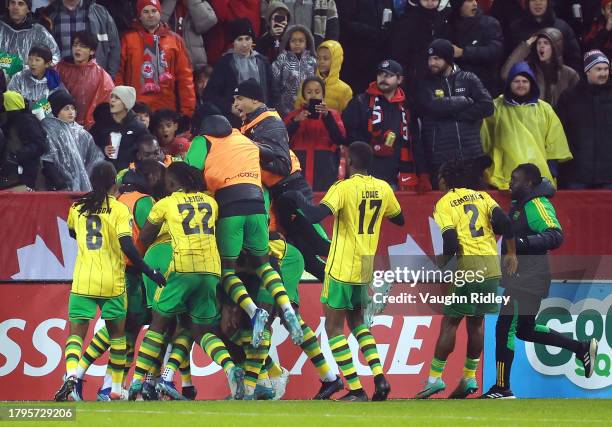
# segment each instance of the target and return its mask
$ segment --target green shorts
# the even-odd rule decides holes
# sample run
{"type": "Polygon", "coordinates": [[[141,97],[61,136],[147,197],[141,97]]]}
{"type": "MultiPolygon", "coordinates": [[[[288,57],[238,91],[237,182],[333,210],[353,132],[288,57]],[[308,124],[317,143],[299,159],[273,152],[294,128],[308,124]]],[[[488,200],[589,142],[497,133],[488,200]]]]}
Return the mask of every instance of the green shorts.
{"type": "Polygon", "coordinates": [[[136,274],[126,271],[125,276],[126,280],[127,298],[127,314],[139,324],[143,324],[147,314],[147,309],[143,292],[142,274],[136,274]]]}
{"type": "Polygon", "coordinates": [[[354,284],[337,281],[326,274],[321,295],[320,301],[331,308],[336,309],[354,310],[366,307],[369,299],[368,294],[368,286],[361,284],[354,284]]]}
{"type": "MultiPolygon", "coordinates": [[[[299,305],[299,294],[298,290],[299,284],[304,268],[304,260],[302,255],[298,249],[288,243],[286,252],[281,264],[280,270],[280,274],[284,284],[285,289],[290,300],[294,305],[299,305]]],[[[260,286],[257,296],[256,301],[274,305],[275,303],[274,299],[268,291],[264,288],[260,286]]]]}
{"type": "Polygon", "coordinates": [[[493,314],[497,313],[499,309],[498,304],[494,302],[494,298],[492,298],[493,302],[471,302],[473,297],[478,298],[485,297],[489,298],[496,295],[500,281],[500,278],[489,278],[480,283],[476,282],[466,283],[461,287],[451,286],[449,294],[461,298],[468,302],[454,302],[448,305],[444,305],[443,314],[453,317],[476,316],[482,316],[486,314],[493,314]]]}
{"type": "Polygon", "coordinates": [[[126,293],[112,298],[102,298],[75,294],[71,293],[69,299],[69,307],[68,312],[70,321],[83,320],[93,320],[96,316],[98,306],[101,311],[101,318],[107,320],[120,320],[126,318],[127,306],[127,297],[126,293]]]}
{"type": "Polygon", "coordinates": [[[212,274],[192,273],[183,273],[171,272],[167,279],[166,287],[158,287],[155,293],[153,304],[153,310],[165,317],[173,317],[176,315],[186,313],[190,316],[193,322],[202,325],[209,325],[218,323],[220,319],[220,313],[216,295],[216,289],[219,281],[219,277],[212,274]]]}
{"type": "Polygon", "coordinates": [[[251,215],[227,217],[218,219],[216,226],[216,237],[219,253],[222,258],[237,258],[244,247],[251,255],[260,256],[264,256],[268,254],[269,250],[268,244],[269,240],[268,219],[267,215],[263,214],[253,214],[251,215]]]}
{"type": "MultiPolygon", "coordinates": [[[[153,269],[156,269],[165,275],[168,270],[173,258],[173,250],[170,242],[160,243],[150,247],[146,252],[144,259],[145,263],[153,269]]],[[[156,283],[145,275],[143,275],[143,279],[146,295],[146,304],[147,308],[151,308],[153,305],[153,299],[158,286],[156,283]]]]}

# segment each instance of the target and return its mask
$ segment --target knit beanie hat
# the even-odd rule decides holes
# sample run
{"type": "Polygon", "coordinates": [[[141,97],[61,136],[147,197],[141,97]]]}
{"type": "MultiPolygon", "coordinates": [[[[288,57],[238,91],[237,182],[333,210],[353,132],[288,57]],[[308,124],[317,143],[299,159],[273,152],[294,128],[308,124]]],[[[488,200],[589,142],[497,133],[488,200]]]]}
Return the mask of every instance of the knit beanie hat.
{"type": "Polygon", "coordinates": [[[234,96],[241,96],[255,100],[264,103],[263,91],[259,83],[255,79],[251,78],[246,80],[239,84],[237,88],[235,89],[234,96]]]}
{"type": "Polygon", "coordinates": [[[596,65],[600,63],[604,63],[610,65],[610,61],[602,51],[598,50],[592,50],[585,53],[584,58],[584,72],[587,72],[596,65]]]}
{"type": "Polygon", "coordinates": [[[21,110],[25,109],[25,101],[23,97],[20,93],[13,91],[6,91],[3,95],[3,102],[4,110],[8,112],[13,111],[21,110]]]}
{"type": "Polygon", "coordinates": [[[49,95],[48,100],[51,106],[53,116],[57,117],[59,113],[64,107],[68,105],[72,105],[76,107],[76,103],[73,97],[67,91],[63,90],[58,90],[49,95]]]}
{"type": "Polygon", "coordinates": [[[161,12],[162,11],[162,7],[159,0],[138,0],[136,7],[137,17],[141,14],[143,9],[148,6],[152,6],[156,8],[157,10],[161,12]]]}
{"type": "Polygon", "coordinates": [[[451,42],[445,39],[435,39],[430,45],[428,51],[428,56],[436,56],[445,60],[449,64],[453,64],[454,60],[454,51],[451,42]]]}
{"type": "Polygon", "coordinates": [[[136,93],[135,88],[128,86],[116,86],[111,93],[119,98],[124,104],[127,110],[131,110],[134,106],[136,101],[136,93]]]}
{"type": "Polygon", "coordinates": [[[240,18],[232,21],[229,24],[229,32],[230,38],[232,42],[237,38],[241,36],[247,35],[254,39],[255,39],[255,34],[251,23],[248,19],[244,18],[240,18]]]}

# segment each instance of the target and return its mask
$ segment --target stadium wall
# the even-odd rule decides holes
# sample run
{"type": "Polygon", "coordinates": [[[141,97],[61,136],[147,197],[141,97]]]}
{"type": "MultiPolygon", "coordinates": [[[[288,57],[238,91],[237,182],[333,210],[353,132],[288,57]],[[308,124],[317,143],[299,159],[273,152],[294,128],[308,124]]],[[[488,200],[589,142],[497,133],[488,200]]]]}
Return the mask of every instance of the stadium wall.
{"type": "MultiPolygon", "coordinates": [[[[65,193],[0,193],[0,234],[2,241],[0,248],[0,374],[0,400],[16,399],[49,400],[60,384],[63,371],[63,344],[68,334],[67,305],[69,285],[76,255],[76,245],[67,233],[66,217],[73,195],[65,193]]],[[[612,396],[610,369],[610,344],[612,340],[612,317],[608,316],[612,302],[612,286],[606,283],[612,276],[612,233],[606,226],[612,212],[612,192],[560,192],[553,201],[566,236],[563,247],[555,252],[552,264],[556,281],[551,291],[551,297],[544,302],[540,318],[552,327],[581,338],[592,336],[600,338],[602,354],[598,359],[595,377],[585,383],[577,376],[574,358],[528,344],[517,346],[516,367],[513,373],[515,391],[519,396],[542,397],[612,396]],[[568,311],[562,318],[547,315],[555,305],[568,311]]],[[[373,331],[377,339],[385,371],[393,387],[392,398],[412,397],[421,387],[427,376],[441,317],[436,307],[405,304],[388,305],[383,314],[375,317],[373,331]]],[[[441,247],[441,236],[431,217],[434,205],[440,195],[435,193],[420,196],[398,193],[407,221],[403,228],[384,223],[376,264],[377,270],[417,264],[441,247]]],[[[271,354],[292,372],[286,398],[311,398],[319,387],[316,372],[299,348],[291,344],[283,327],[275,323],[271,354]]],[[[192,354],[194,381],[199,391],[198,398],[211,399],[224,397],[227,393],[224,375],[197,347],[192,354]]],[[[326,342],[321,308],[318,299],[320,284],[301,284],[301,314],[321,338],[328,362],[333,360],[326,342]]],[[[484,375],[479,371],[480,386],[488,387],[494,380],[494,315],[486,320],[485,364],[484,375]]],[[[455,352],[449,360],[444,378],[459,378],[465,352],[465,332],[461,327],[455,352]]],[[[88,372],[85,397],[93,398],[104,374],[102,361],[88,372]]],[[[509,202],[506,194],[494,193],[493,197],[506,209],[509,202]]],[[[358,374],[368,376],[369,370],[361,357],[358,366],[358,374]]],[[[357,342],[351,337],[350,342],[354,354],[358,353],[357,342]]],[[[401,286],[395,286],[390,294],[397,295],[403,291],[401,286]]],[[[366,377],[365,386],[371,393],[372,381],[366,377]]],[[[447,382],[451,391],[455,385],[452,380],[447,382]]]]}

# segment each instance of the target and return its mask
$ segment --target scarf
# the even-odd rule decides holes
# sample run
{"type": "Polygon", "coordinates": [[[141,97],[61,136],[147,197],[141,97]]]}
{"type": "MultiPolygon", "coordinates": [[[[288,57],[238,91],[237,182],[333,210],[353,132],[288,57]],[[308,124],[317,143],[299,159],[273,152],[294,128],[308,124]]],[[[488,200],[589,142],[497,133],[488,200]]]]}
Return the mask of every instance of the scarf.
{"type": "Polygon", "coordinates": [[[251,78],[255,79],[255,80],[261,84],[260,75],[255,52],[253,50],[248,57],[243,56],[236,53],[232,53],[237,73],[238,84],[251,78]]]}
{"type": "Polygon", "coordinates": [[[408,131],[409,112],[404,107],[405,96],[402,89],[398,88],[389,102],[396,105],[401,112],[401,135],[396,135],[393,137],[392,132],[388,130],[383,133],[383,121],[384,123],[383,111],[380,105],[380,100],[384,95],[377,86],[376,82],[372,82],[365,93],[369,96],[369,107],[371,114],[368,120],[368,131],[371,137],[370,143],[372,146],[375,156],[382,157],[389,157],[393,155],[394,151],[394,146],[399,136],[402,139],[403,145],[409,148],[408,152],[412,153],[408,131]]]}
{"type": "Polygon", "coordinates": [[[140,34],[143,39],[144,44],[143,61],[141,72],[141,93],[156,93],[160,92],[160,84],[173,78],[172,74],[169,72],[164,50],[160,47],[160,35],[152,34],[147,31],[139,30],[140,34]]]}

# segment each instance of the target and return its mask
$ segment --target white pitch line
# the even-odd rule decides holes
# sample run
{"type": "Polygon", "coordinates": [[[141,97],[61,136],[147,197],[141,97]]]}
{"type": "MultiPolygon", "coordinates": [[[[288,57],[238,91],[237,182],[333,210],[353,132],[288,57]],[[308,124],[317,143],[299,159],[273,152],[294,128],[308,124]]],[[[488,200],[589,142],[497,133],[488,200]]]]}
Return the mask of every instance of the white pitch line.
{"type": "MultiPolygon", "coordinates": [[[[577,423],[603,423],[607,424],[611,421],[607,419],[576,419],[536,418],[494,417],[455,416],[417,415],[374,415],[370,413],[366,417],[377,419],[399,419],[410,420],[419,419],[434,420],[438,419],[451,420],[480,421],[532,422],[577,423]]],[[[232,413],[215,411],[170,411],[148,410],[125,410],[117,408],[113,410],[98,410],[82,409],[77,407],[77,412],[94,413],[111,413],[118,414],[123,413],[144,414],[159,415],[164,414],[218,416],[225,416],[227,415],[249,417],[262,416],[285,417],[297,418],[298,417],[305,417],[312,418],[313,414],[279,413],[264,413],[258,412],[254,413],[236,412],[232,413]]],[[[317,414],[332,418],[356,418],[363,419],[364,415],[359,415],[331,413],[317,414]]]]}

